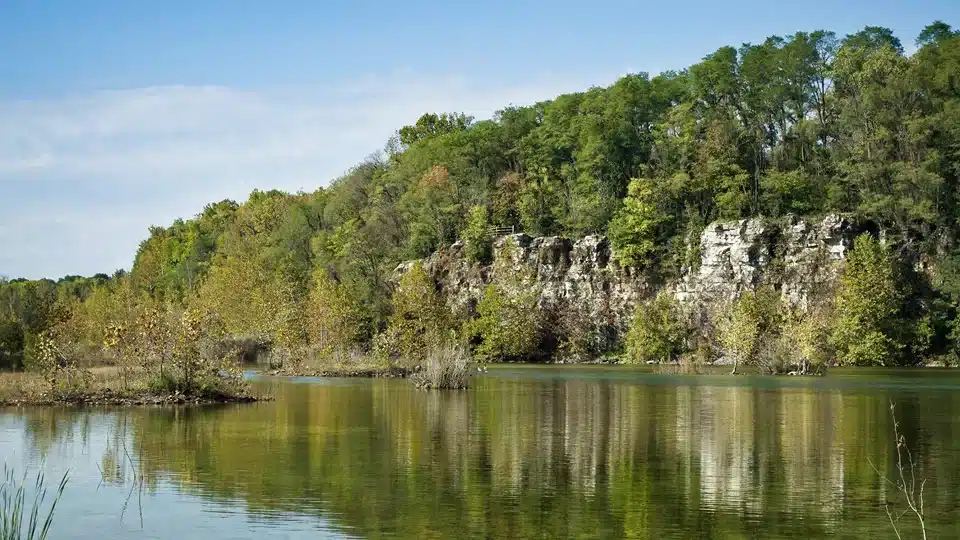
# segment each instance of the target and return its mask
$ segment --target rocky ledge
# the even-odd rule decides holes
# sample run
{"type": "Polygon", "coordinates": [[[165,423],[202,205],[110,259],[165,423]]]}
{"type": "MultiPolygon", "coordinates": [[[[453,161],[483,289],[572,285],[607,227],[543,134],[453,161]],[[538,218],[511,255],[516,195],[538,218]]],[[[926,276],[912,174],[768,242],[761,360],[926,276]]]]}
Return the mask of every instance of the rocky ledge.
{"type": "MultiPolygon", "coordinates": [[[[682,269],[680,278],[672,282],[654,283],[640,271],[618,265],[608,239],[603,236],[588,236],[575,240],[558,236],[535,238],[524,234],[507,235],[495,240],[492,264],[486,265],[473,264],[467,259],[463,244],[458,242],[420,261],[452,308],[458,310],[471,309],[482,295],[485,287],[499,277],[536,290],[541,308],[578,309],[590,317],[603,317],[623,329],[628,325],[637,304],[664,289],[671,291],[682,305],[697,308],[733,299],[743,292],[764,285],[773,286],[792,305],[803,307],[818,288],[832,282],[859,229],[849,218],[835,214],[813,221],[791,216],[775,220],[761,218],[711,223],[689,248],[697,251],[693,264],[682,269]]],[[[396,267],[396,280],[418,261],[408,261],[396,267]]]]}

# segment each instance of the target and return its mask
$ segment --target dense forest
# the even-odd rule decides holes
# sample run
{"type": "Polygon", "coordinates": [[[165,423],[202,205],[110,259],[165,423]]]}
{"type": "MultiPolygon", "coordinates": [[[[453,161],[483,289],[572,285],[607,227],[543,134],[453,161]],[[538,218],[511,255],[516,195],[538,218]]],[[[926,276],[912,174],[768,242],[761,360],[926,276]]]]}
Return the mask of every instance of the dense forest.
{"type": "MultiPolygon", "coordinates": [[[[909,363],[920,357],[956,358],[960,334],[956,246],[960,177],[960,33],[939,20],[922,30],[911,56],[891,30],[874,26],[841,38],[826,30],[771,37],[760,43],[723,47],[683,71],[629,75],[604,88],[599,87],[526,106],[508,106],[483,122],[459,113],[427,114],[397,132],[385,147],[324,188],[311,192],[254,191],[243,205],[227,200],[209,205],[193,218],[151,228],[136,254],[131,271],[88,278],[0,282],[0,354],[7,365],[30,365],[36,337],[72,343],[71,351],[91,362],[111,359],[104,333],[143,335],[152,316],[198,311],[213,315],[225,335],[251,340],[292,357],[378,351],[392,358],[418,354],[433,336],[458,335],[490,359],[521,358],[540,347],[544,325],[521,302],[492,289],[476,314],[448,314],[421,272],[411,272],[397,291],[389,278],[399,262],[419,258],[461,239],[476,262],[489,260],[489,227],[513,227],[532,235],[608,234],[619,263],[670,278],[686,263],[688,241],[713,220],[842,212],[877,225],[884,242],[862,237],[831,307],[837,328],[802,321],[796,325],[813,357],[849,363],[909,363]],[[499,334],[526,323],[536,336],[499,334]],[[919,257],[937,271],[915,276],[919,257]]],[[[629,358],[670,358],[697,349],[705,355],[719,354],[694,343],[667,301],[660,299],[645,307],[626,340],[629,358]]],[[[759,354],[761,338],[791,318],[771,312],[761,291],[731,308],[727,329],[715,345],[747,361],[759,354]]]]}

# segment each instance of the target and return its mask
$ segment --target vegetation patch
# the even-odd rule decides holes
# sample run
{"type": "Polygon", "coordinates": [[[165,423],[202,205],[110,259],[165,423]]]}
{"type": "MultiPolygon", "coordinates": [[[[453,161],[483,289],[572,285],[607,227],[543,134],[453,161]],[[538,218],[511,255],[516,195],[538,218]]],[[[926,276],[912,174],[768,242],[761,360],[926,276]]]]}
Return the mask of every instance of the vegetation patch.
{"type": "Polygon", "coordinates": [[[183,392],[163,385],[142,375],[121,377],[115,368],[92,368],[76,375],[83,378],[82,382],[75,381],[71,388],[51,384],[49,379],[40,374],[30,372],[0,373],[0,406],[24,406],[47,405],[77,406],[82,405],[113,406],[136,405],[175,405],[229,403],[246,403],[269,400],[271,396],[256,394],[246,385],[241,385],[231,382],[221,385],[207,385],[188,392],[183,392]]]}
{"type": "Polygon", "coordinates": [[[417,387],[425,389],[450,389],[454,390],[467,388],[470,379],[472,364],[469,351],[463,345],[447,345],[429,351],[426,356],[421,369],[414,371],[411,376],[411,380],[417,387]]]}

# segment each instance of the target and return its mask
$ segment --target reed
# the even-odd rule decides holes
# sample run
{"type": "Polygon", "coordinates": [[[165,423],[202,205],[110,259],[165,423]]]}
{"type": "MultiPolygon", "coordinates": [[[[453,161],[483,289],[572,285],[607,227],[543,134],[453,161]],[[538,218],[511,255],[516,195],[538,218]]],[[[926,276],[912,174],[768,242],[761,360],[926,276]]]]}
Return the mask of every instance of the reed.
{"type": "Polygon", "coordinates": [[[468,386],[471,362],[469,353],[464,346],[457,344],[446,344],[431,349],[427,353],[421,369],[411,375],[411,379],[418,387],[428,389],[464,389],[468,386]]]}
{"type": "Polygon", "coordinates": [[[0,488],[0,540],[42,540],[46,538],[53,520],[56,507],[66,487],[70,473],[65,472],[53,495],[53,499],[41,523],[42,508],[47,497],[47,480],[42,470],[38,472],[34,481],[33,496],[28,499],[27,492],[28,480],[26,472],[22,477],[17,477],[14,470],[5,464],[4,469],[4,481],[0,488]]]}

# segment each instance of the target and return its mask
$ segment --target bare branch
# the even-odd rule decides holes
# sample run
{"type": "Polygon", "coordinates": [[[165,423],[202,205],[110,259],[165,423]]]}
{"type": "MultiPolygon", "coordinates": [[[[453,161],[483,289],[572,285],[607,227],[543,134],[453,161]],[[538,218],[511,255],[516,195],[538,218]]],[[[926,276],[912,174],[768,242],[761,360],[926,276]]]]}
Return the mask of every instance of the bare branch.
{"type": "Polygon", "coordinates": [[[899,517],[894,521],[893,515],[889,508],[889,504],[885,503],[885,510],[891,523],[891,525],[894,530],[896,536],[898,540],[902,540],[899,530],[896,524],[897,521],[899,521],[899,517]]]}
{"type": "Polygon", "coordinates": [[[893,423],[894,439],[896,446],[896,466],[899,479],[897,483],[893,482],[877,469],[873,462],[867,459],[871,466],[881,479],[894,487],[903,495],[907,509],[893,517],[897,513],[890,511],[889,502],[884,503],[885,509],[898,540],[901,536],[897,524],[901,518],[910,511],[916,516],[920,526],[923,540],[927,538],[924,516],[924,509],[923,496],[926,480],[924,478],[920,483],[919,495],[916,491],[916,461],[906,442],[905,437],[899,433],[899,424],[896,417],[895,405],[891,399],[890,408],[893,423]],[[910,477],[909,482],[907,480],[903,455],[906,451],[910,477]]]}

